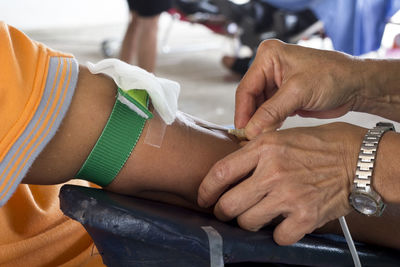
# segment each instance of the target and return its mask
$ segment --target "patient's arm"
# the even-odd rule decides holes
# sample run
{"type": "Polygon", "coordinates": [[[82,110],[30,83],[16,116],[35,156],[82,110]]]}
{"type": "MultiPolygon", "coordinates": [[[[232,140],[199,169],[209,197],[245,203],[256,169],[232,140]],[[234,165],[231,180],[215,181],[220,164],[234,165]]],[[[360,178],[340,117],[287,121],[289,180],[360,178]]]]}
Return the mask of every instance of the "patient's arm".
{"type": "Polygon", "coordinates": [[[201,181],[211,167],[216,161],[239,147],[236,141],[226,136],[225,134],[208,130],[196,125],[195,121],[183,113],[178,113],[177,119],[171,126],[167,126],[165,133],[163,142],[160,148],[155,147],[144,143],[143,140],[147,133],[150,124],[158,122],[152,121],[148,122],[140,140],[131,156],[122,170],[120,174],[106,189],[125,194],[134,194],[138,196],[165,201],[165,202],[195,207],[198,188],[201,181]]]}
{"type": "MultiPolygon", "coordinates": [[[[196,208],[197,190],[199,184],[214,162],[235,150],[239,147],[236,141],[219,132],[213,132],[197,126],[190,122],[185,123],[181,115],[173,125],[167,127],[162,146],[158,148],[145,144],[143,140],[147,133],[148,123],[145,128],[143,134],[130,157],[116,178],[106,189],[121,193],[159,200],[170,203],[196,208]]],[[[78,171],[89,154],[106,123],[115,101],[116,85],[108,78],[101,75],[91,75],[85,68],[81,67],[77,88],[69,111],[56,135],[50,143],[35,162],[24,181],[25,183],[42,184],[53,184],[65,182],[72,178],[78,171]]],[[[368,218],[355,212],[346,217],[353,237],[357,240],[394,247],[400,249],[400,230],[398,226],[400,221],[400,209],[396,206],[389,206],[382,217],[368,218]]],[[[336,219],[319,230],[323,232],[342,233],[336,219]]]]}
{"type": "MultiPolygon", "coordinates": [[[[150,123],[158,123],[153,119],[147,122],[140,139],[126,163],[116,178],[106,189],[120,193],[156,199],[171,203],[194,207],[199,183],[211,167],[213,163],[238,148],[238,143],[220,132],[214,132],[200,127],[181,113],[172,125],[166,127],[164,138],[160,148],[143,143],[150,123]]],[[[81,67],[76,91],[70,108],[58,132],[49,144],[37,159],[23,182],[37,184],[52,184],[65,182],[74,177],[89,154],[105,125],[115,102],[116,86],[112,80],[102,75],[91,75],[85,67],[81,67]]]]}

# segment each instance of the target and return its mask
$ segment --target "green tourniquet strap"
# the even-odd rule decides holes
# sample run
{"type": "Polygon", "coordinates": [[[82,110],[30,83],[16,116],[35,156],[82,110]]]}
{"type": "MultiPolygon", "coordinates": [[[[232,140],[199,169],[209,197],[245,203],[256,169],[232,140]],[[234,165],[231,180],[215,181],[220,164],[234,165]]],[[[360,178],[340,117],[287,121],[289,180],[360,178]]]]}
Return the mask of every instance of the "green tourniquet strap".
{"type": "Polygon", "coordinates": [[[146,119],[140,116],[134,111],[117,99],[107,123],[102,133],[90,154],[76,176],[78,178],[90,181],[104,187],[111,183],[125,163],[139,139],[145,125],[146,119]]]}

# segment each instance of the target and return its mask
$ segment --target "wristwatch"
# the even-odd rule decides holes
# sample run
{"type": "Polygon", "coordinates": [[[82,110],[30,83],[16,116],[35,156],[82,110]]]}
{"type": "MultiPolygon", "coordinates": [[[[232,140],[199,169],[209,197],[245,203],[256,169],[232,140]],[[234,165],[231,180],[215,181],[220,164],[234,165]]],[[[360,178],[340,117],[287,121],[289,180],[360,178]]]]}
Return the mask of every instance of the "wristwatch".
{"type": "Polygon", "coordinates": [[[395,129],[392,123],[380,122],[372,129],[368,130],[363,140],[358,157],[356,172],[353,183],[351,192],[349,198],[350,203],[356,211],[368,216],[380,216],[385,208],[385,205],[381,197],[372,187],[372,180],[375,160],[379,142],[384,133],[388,131],[394,131],[395,129]]]}

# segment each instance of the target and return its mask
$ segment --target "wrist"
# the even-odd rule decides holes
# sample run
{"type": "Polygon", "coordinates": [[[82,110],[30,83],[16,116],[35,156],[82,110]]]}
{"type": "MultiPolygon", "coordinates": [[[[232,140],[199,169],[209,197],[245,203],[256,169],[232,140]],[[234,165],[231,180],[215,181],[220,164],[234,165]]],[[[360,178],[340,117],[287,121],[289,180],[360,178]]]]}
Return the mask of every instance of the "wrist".
{"type": "Polygon", "coordinates": [[[400,81],[399,77],[400,73],[399,68],[400,61],[391,60],[362,59],[364,60],[358,60],[356,67],[359,71],[358,86],[356,99],[356,103],[353,107],[354,111],[364,112],[381,116],[398,121],[400,120],[400,93],[398,89],[398,85],[400,81]]]}
{"type": "Polygon", "coordinates": [[[376,62],[375,60],[365,59],[355,59],[354,66],[353,64],[352,68],[356,69],[356,74],[349,78],[355,80],[355,86],[354,90],[355,94],[355,102],[352,109],[353,111],[364,112],[368,112],[373,107],[375,103],[375,99],[379,96],[379,91],[378,83],[376,79],[376,62]]]}
{"type": "Polygon", "coordinates": [[[349,136],[346,143],[343,143],[344,147],[345,145],[344,151],[347,152],[343,154],[347,156],[346,158],[347,166],[348,179],[349,191],[353,184],[355,175],[358,158],[358,155],[360,151],[360,147],[363,139],[368,130],[368,129],[361,127],[353,125],[350,125],[354,128],[351,134],[347,135],[349,136]]]}
{"type": "Polygon", "coordinates": [[[358,157],[357,165],[351,191],[349,198],[350,203],[356,211],[368,216],[380,216],[386,207],[381,195],[377,192],[373,186],[373,184],[375,173],[374,173],[378,147],[383,135],[389,131],[394,131],[394,126],[392,123],[384,122],[378,122],[374,128],[368,130],[363,139],[358,157]]]}
{"type": "Polygon", "coordinates": [[[383,136],[378,148],[375,166],[373,183],[372,184],[373,187],[382,197],[385,203],[393,203],[400,204],[400,198],[399,194],[400,190],[400,185],[397,180],[398,174],[398,167],[400,163],[397,157],[400,146],[400,141],[399,134],[391,131],[392,132],[388,132],[383,136]]]}
{"type": "MultiPolygon", "coordinates": [[[[334,73],[337,83],[335,84],[337,93],[340,94],[342,103],[345,103],[349,105],[350,110],[356,111],[360,111],[364,108],[365,104],[365,88],[369,83],[367,80],[369,76],[365,73],[370,71],[368,67],[365,63],[365,60],[354,57],[349,56],[345,54],[335,53],[336,57],[334,58],[333,62],[334,63],[327,67],[331,68],[331,73],[334,73]]],[[[376,88],[372,86],[367,88],[376,88]]]]}

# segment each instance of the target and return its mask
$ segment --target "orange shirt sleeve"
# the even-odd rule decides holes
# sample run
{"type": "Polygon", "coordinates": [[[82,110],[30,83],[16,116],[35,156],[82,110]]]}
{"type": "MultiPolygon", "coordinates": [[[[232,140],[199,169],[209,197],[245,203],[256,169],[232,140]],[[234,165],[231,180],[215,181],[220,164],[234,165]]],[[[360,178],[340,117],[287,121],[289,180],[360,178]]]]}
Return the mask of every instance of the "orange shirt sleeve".
{"type": "Polygon", "coordinates": [[[11,196],[29,169],[35,159],[55,134],[70,104],[78,77],[78,62],[70,55],[54,51],[39,43],[32,40],[20,31],[4,23],[0,22],[0,139],[0,206],[4,205],[11,196]]]}
{"type": "MultiPolygon", "coordinates": [[[[92,240],[81,224],[64,216],[59,208],[59,201],[58,196],[60,185],[47,186],[19,184],[35,159],[54,135],[70,105],[78,77],[78,62],[70,55],[54,51],[41,44],[29,39],[24,33],[0,21],[0,266],[103,266],[101,257],[95,247],[92,240]]],[[[79,185],[90,186],[87,181],[71,181],[79,185]]]]}

